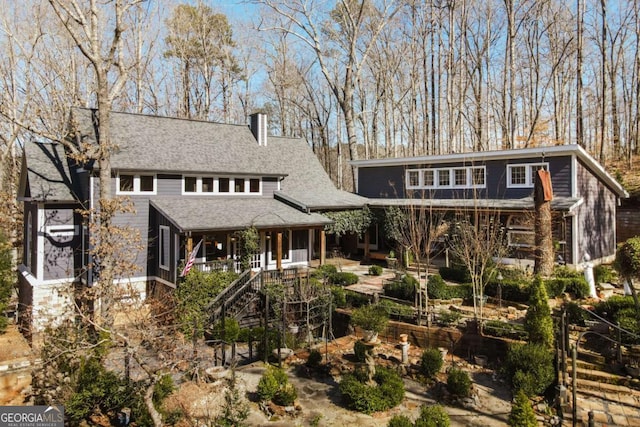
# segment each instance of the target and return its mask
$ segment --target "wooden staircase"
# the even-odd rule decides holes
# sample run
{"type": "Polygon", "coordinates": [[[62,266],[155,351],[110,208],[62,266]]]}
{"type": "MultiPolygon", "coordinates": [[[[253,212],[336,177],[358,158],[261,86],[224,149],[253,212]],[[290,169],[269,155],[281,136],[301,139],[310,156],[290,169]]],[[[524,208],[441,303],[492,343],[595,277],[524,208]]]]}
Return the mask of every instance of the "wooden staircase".
{"type": "Polygon", "coordinates": [[[228,317],[236,319],[242,328],[249,328],[259,326],[263,312],[262,290],[265,285],[272,283],[280,283],[287,287],[293,287],[298,279],[309,277],[306,269],[291,268],[280,271],[265,271],[253,272],[249,270],[244,271],[238,278],[226,288],[211,302],[207,308],[210,314],[210,324],[214,324],[223,318],[228,317]]]}

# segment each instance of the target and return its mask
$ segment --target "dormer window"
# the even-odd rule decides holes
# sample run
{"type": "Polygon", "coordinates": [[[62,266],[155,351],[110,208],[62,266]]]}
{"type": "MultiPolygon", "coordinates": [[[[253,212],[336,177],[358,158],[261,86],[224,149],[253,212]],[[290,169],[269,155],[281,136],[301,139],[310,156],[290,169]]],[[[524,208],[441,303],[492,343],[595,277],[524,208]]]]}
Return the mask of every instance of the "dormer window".
{"type": "Polygon", "coordinates": [[[120,173],[116,178],[117,194],[155,194],[156,190],[156,179],[155,175],[129,174],[124,174],[120,173]]]}

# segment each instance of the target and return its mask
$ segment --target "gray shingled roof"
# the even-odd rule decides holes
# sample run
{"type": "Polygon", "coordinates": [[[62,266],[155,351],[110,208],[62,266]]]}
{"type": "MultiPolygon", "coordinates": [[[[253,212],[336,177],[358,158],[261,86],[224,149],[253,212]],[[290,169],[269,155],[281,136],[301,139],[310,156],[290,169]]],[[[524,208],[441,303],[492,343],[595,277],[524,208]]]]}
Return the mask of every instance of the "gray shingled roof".
{"type": "Polygon", "coordinates": [[[73,192],[74,184],[63,146],[59,144],[47,143],[26,142],[24,145],[24,158],[27,166],[26,175],[28,182],[28,196],[37,201],[77,201],[76,193],[73,192]]]}
{"type": "Polygon", "coordinates": [[[288,175],[282,182],[282,191],[278,193],[286,198],[295,200],[301,205],[312,210],[346,208],[361,208],[367,203],[367,199],[355,194],[337,189],[306,141],[299,139],[275,137],[270,136],[267,143],[272,162],[286,161],[285,165],[288,175]]]}
{"type": "MultiPolygon", "coordinates": [[[[138,114],[111,112],[111,137],[119,149],[112,154],[111,165],[114,170],[153,171],[180,173],[207,173],[265,175],[285,176],[286,170],[282,161],[277,163],[271,162],[266,147],[259,146],[247,125],[234,125],[138,114]]],[[[92,109],[73,108],[73,117],[88,142],[96,142],[95,132],[92,120],[92,109]]]]}
{"type": "Polygon", "coordinates": [[[259,229],[285,226],[292,227],[324,226],[330,224],[331,220],[317,213],[306,213],[271,198],[229,197],[222,198],[216,197],[156,197],[151,200],[151,204],[176,225],[181,232],[192,231],[243,229],[253,225],[259,229]]]}
{"type": "MultiPolygon", "coordinates": [[[[279,195],[293,205],[309,210],[350,208],[363,207],[366,203],[366,198],[336,188],[306,141],[299,139],[268,136],[267,146],[259,146],[248,126],[223,124],[200,121],[114,112],[112,116],[112,138],[120,150],[112,155],[111,163],[114,170],[157,171],[176,173],[203,173],[236,174],[285,177],[279,195]]],[[[87,135],[87,140],[95,143],[95,134],[90,109],[76,108],[72,113],[83,135],[87,135]]]]}
{"type": "MultiPolygon", "coordinates": [[[[470,209],[474,208],[504,210],[527,210],[535,208],[532,196],[519,199],[369,199],[369,205],[377,207],[396,206],[420,206],[431,207],[435,209],[470,209]]],[[[570,212],[584,202],[582,198],[559,197],[555,197],[551,202],[551,207],[553,210],[570,212]]]]}

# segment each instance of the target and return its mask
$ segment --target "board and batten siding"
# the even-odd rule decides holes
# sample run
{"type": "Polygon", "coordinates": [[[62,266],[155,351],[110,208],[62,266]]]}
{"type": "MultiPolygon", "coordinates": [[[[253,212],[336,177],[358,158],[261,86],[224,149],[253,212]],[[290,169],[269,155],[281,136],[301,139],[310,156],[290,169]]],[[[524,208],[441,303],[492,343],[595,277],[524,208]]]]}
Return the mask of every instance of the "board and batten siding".
{"type": "Polygon", "coordinates": [[[617,197],[605,184],[591,173],[582,162],[577,161],[577,196],[583,198],[584,203],[576,209],[576,224],[577,230],[571,230],[577,232],[577,262],[581,262],[583,255],[588,252],[592,260],[596,260],[614,256],[616,249],[616,233],[615,235],[617,197]]]}
{"type": "Polygon", "coordinates": [[[43,275],[42,280],[52,280],[73,279],[76,275],[76,271],[82,264],[82,222],[80,214],[75,212],[76,206],[66,205],[47,205],[44,209],[44,221],[37,233],[42,233],[44,240],[42,267],[43,275]]]}
{"type": "Polygon", "coordinates": [[[497,199],[511,198],[516,199],[532,196],[533,188],[507,188],[507,165],[548,162],[555,196],[569,197],[571,193],[571,156],[559,156],[543,158],[539,157],[513,160],[492,160],[485,162],[459,162],[424,164],[401,166],[390,166],[358,167],[358,194],[369,198],[405,198],[410,197],[417,198],[458,199],[464,198],[497,199]],[[405,191],[406,170],[426,168],[441,169],[473,166],[486,166],[486,188],[470,189],[449,188],[443,189],[430,189],[405,191]]]}
{"type": "Polygon", "coordinates": [[[178,231],[172,223],[152,206],[150,206],[150,211],[149,242],[147,256],[148,265],[147,266],[148,276],[151,277],[155,276],[168,282],[174,283],[177,276],[177,272],[179,257],[175,249],[180,242],[176,242],[178,231]],[[164,269],[159,267],[159,230],[160,226],[165,226],[169,227],[169,270],[164,269]]]}

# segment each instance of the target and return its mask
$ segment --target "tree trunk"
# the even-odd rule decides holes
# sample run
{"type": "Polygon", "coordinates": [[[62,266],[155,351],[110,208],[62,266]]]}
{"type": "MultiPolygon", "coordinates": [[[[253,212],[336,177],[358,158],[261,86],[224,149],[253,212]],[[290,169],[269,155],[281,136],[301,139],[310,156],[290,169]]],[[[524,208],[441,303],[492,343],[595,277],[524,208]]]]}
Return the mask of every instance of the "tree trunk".
{"type": "Polygon", "coordinates": [[[148,387],[145,393],[144,400],[147,409],[153,422],[155,427],[162,427],[164,424],[162,419],[162,415],[157,411],[153,402],[153,397],[155,381],[153,381],[148,387]]]}
{"type": "MultiPolygon", "coordinates": [[[[554,264],[552,232],[552,225],[551,206],[550,199],[544,195],[550,193],[550,188],[546,192],[543,186],[543,182],[539,174],[536,172],[534,193],[535,211],[535,247],[536,249],[534,269],[534,274],[538,274],[544,277],[552,276],[554,264]]],[[[550,187],[550,178],[548,181],[550,187]]]]}

